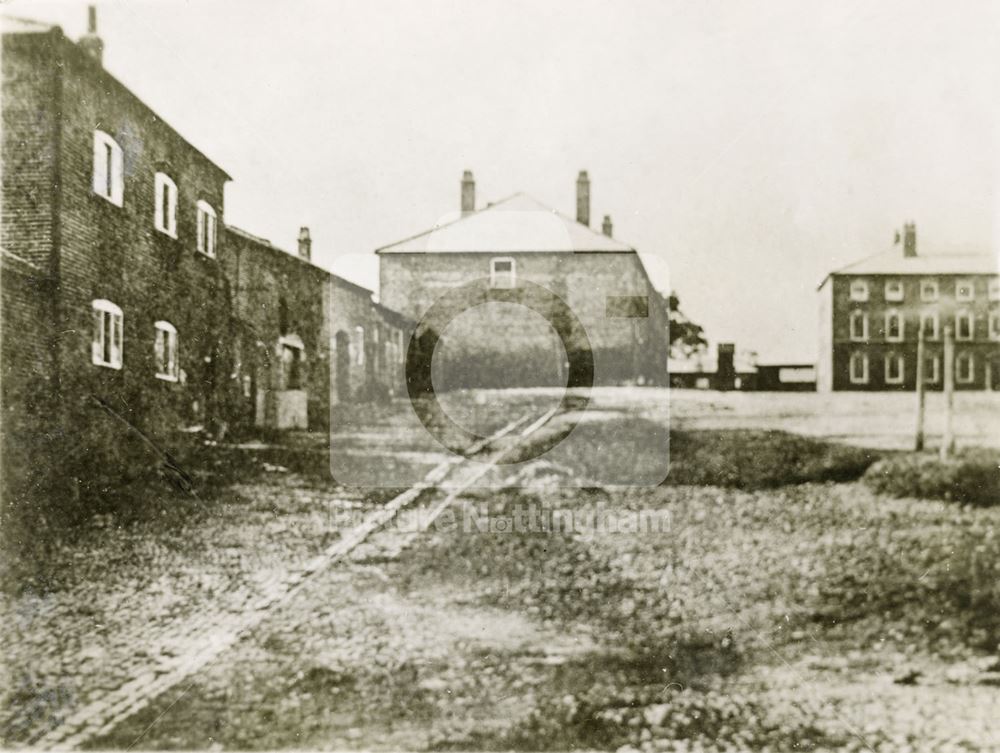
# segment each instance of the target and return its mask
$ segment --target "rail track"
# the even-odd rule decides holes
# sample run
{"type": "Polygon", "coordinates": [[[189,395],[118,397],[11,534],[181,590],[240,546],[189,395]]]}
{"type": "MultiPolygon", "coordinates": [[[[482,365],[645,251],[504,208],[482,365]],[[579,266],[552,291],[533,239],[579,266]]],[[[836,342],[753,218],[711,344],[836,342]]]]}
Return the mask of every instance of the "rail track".
{"type": "Polygon", "coordinates": [[[464,457],[455,456],[444,461],[430,471],[423,479],[366,516],[358,525],[346,531],[326,550],[293,572],[276,577],[264,585],[264,594],[238,612],[207,614],[176,628],[185,632],[192,650],[168,657],[116,688],[104,690],[49,728],[38,731],[26,741],[28,747],[47,749],[76,749],[91,739],[109,734],[118,724],[147,706],[163,693],[177,686],[255,630],[275,608],[291,599],[315,576],[348,557],[373,534],[384,528],[402,511],[420,500],[429,506],[423,519],[424,527],[428,526],[460,495],[495,469],[500,462],[549,421],[559,410],[554,408],[541,415],[529,413],[509,423],[490,436],[468,447],[464,457]]]}

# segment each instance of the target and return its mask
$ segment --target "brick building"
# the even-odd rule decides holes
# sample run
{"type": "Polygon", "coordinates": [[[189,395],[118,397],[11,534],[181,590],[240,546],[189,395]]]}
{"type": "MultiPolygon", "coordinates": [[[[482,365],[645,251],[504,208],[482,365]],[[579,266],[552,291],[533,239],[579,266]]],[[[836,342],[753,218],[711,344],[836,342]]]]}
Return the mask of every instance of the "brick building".
{"type": "Polygon", "coordinates": [[[461,182],[461,216],[454,221],[376,250],[380,260],[380,296],[382,303],[418,322],[445,296],[449,301],[461,285],[482,284],[481,302],[449,320],[420,326],[444,327],[434,360],[435,382],[444,387],[566,383],[571,364],[581,349],[593,352],[595,382],[665,383],[668,346],[667,312],[635,249],[613,238],[610,218],[605,216],[601,233],[590,228],[590,182],[584,171],[577,180],[577,213],[575,221],[520,193],[477,210],[473,177],[467,170],[461,182]],[[556,316],[570,316],[558,303],[563,301],[581,326],[566,326],[575,333],[568,340],[557,334],[556,316]],[[534,296],[534,311],[524,305],[530,295],[534,296]]]}
{"type": "Polygon", "coordinates": [[[57,27],[5,18],[3,39],[2,238],[0,255],[3,449],[6,468],[61,467],[68,478],[114,479],[158,464],[181,439],[181,427],[223,431],[226,427],[319,428],[328,424],[330,403],[400,391],[402,376],[402,317],[373,302],[372,293],[311,264],[309,232],[304,228],[297,257],[224,222],[224,186],[230,176],[104,69],[93,8],[87,36],[74,43],[57,27]]]}
{"type": "Polygon", "coordinates": [[[925,378],[928,389],[943,388],[943,335],[945,326],[953,327],[955,343],[955,388],[969,390],[1000,389],[1000,261],[993,255],[927,255],[918,253],[915,226],[907,223],[898,246],[829,274],[820,286],[820,332],[817,380],[818,390],[915,390],[917,337],[922,327],[925,338],[925,378]]]}

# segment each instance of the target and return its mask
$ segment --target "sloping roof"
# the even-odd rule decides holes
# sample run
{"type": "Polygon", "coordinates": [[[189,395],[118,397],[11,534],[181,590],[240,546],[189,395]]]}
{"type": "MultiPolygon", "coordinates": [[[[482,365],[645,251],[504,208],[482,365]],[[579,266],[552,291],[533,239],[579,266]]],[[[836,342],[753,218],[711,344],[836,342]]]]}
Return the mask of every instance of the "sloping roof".
{"type": "Polygon", "coordinates": [[[526,194],[519,193],[474,212],[393,244],[378,248],[375,253],[433,253],[574,252],[634,252],[634,248],[592,229],[561,214],[526,194]]]}
{"type": "Polygon", "coordinates": [[[828,274],[820,287],[833,275],[850,274],[923,275],[946,274],[1000,274],[1000,257],[989,253],[967,254],[934,254],[905,257],[901,247],[896,246],[843,267],[828,274]]]}

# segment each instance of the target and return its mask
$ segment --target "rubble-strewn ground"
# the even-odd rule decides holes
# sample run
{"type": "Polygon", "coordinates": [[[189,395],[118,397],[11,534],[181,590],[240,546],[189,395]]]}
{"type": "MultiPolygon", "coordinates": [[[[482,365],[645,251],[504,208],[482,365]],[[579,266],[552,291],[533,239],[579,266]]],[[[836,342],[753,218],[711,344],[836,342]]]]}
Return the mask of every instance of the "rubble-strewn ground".
{"type": "MultiPolygon", "coordinates": [[[[657,488],[574,488],[563,475],[591,467],[615,449],[591,440],[573,468],[540,460],[510,470],[503,489],[469,491],[442,514],[433,529],[413,538],[391,530],[377,534],[351,561],[320,572],[244,639],[89,747],[188,748],[526,749],[719,749],[994,750],[1000,746],[995,718],[1000,717],[1000,507],[973,510],[942,502],[884,499],[856,480],[741,490],[675,483],[657,488]],[[557,531],[538,531],[543,520],[557,531]]],[[[325,523],[337,506],[373,506],[385,498],[352,494],[305,472],[286,473],[271,466],[186,524],[158,528],[153,520],[122,530],[95,525],[57,553],[56,571],[68,573],[59,588],[8,595],[7,675],[15,681],[4,720],[7,745],[18,744],[26,710],[41,714],[68,709],[87,691],[157,665],[147,646],[170,645],[184,652],[184,626],[200,613],[239,608],[268,573],[309,557],[338,534],[325,523]]],[[[634,404],[604,425],[620,445],[642,412],[647,420],[664,420],[656,410],[634,404]]],[[[610,411],[616,404],[609,392],[594,404],[610,411]]],[[[679,442],[673,463],[685,463],[685,445],[679,442]]],[[[858,459],[833,455],[849,471],[858,459]]]]}

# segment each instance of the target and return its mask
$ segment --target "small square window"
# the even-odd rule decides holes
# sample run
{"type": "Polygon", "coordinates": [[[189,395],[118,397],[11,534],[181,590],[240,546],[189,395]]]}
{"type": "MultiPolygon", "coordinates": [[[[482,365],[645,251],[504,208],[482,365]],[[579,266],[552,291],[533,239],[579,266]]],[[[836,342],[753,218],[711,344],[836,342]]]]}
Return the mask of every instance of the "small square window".
{"type": "Polygon", "coordinates": [[[939,286],[937,280],[923,280],[920,286],[921,296],[921,300],[930,302],[931,301],[937,301],[939,297],[939,286]]]}
{"type": "Polygon", "coordinates": [[[904,300],[904,287],[902,281],[896,280],[886,282],[885,287],[885,299],[888,301],[899,302],[904,300]]]}
{"type": "Polygon", "coordinates": [[[965,279],[956,281],[955,292],[956,300],[961,301],[970,301],[974,300],[974,284],[972,280],[965,279]]]}
{"type": "Polygon", "coordinates": [[[851,301],[866,302],[869,298],[869,290],[868,283],[863,280],[855,280],[851,282],[850,287],[849,296],[851,301]]]}
{"type": "Polygon", "coordinates": [[[509,289],[516,287],[516,264],[513,258],[496,258],[491,260],[490,281],[490,287],[495,288],[509,289]]]}

